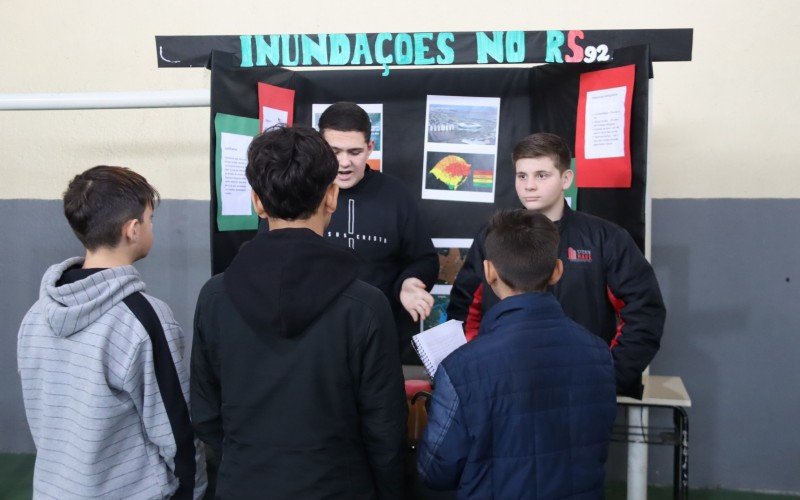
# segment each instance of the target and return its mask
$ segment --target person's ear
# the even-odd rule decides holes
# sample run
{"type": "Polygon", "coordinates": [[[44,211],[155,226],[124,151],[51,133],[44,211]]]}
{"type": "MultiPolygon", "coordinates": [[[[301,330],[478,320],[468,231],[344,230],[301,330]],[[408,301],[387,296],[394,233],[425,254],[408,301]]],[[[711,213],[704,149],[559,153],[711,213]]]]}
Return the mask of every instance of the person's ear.
{"type": "Polygon", "coordinates": [[[138,239],[138,235],[140,226],[140,221],[135,218],[127,221],[123,224],[121,232],[121,236],[125,241],[130,242],[134,242],[138,239]]]}
{"type": "Polygon", "coordinates": [[[332,183],[328,188],[323,199],[325,213],[331,214],[335,212],[338,203],[339,187],[336,183],[332,183]]]}
{"type": "Polygon", "coordinates": [[[266,212],[260,199],[255,192],[251,188],[251,197],[252,203],[258,217],[262,219],[267,219],[268,215],[266,212]]]}
{"type": "Polygon", "coordinates": [[[552,273],[548,281],[549,286],[555,285],[561,278],[563,274],[564,270],[563,262],[561,259],[557,259],[552,273]]]}
{"type": "Polygon", "coordinates": [[[369,157],[373,151],[375,146],[375,142],[374,140],[370,140],[368,143],[368,147],[367,150],[368,152],[367,157],[369,157]]]}
{"type": "Polygon", "coordinates": [[[488,260],[483,260],[484,275],[488,284],[492,286],[496,283],[499,277],[496,269],[493,263],[488,260]]]}
{"type": "Polygon", "coordinates": [[[574,171],[571,169],[567,169],[561,174],[562,180],[562,190],[568,189],[572,184],[574,180],[574,171]]]}

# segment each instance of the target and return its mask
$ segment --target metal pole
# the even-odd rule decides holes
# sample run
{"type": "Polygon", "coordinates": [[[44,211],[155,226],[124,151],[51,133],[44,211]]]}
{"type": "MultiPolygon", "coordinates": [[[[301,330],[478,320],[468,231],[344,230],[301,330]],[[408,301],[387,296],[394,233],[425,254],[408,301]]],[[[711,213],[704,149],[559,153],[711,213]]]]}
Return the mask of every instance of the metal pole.
{"type": "Polygon", "coordinates": [[[648,460],[648,446],[646,442],[648,433],[649,417],[649,410],[642,406],[629,406],[627,410],[629,428],[637,429],[636,438],[629,440],[628,449],[627,494],[627,500],[647,500],[648,460]]]}
{"type": "MultiPolygon", "coordinates": [[[[649,422],[649,409],[645,407],[639,407],[640,411],[636,414],[632,405],[628,410],[629,425],[642,428],[643,439],[639,442],[631,442],[628,446],[627,495],[627,500],[647,500],[648,471],[648,448],[646,435],[649,422]]],[[[652,199],[650,193],[650,178],[648,169],[645,185],[645,246],[644,253],[647,260],[651,262],[652,238],[652,199]]],[[[648,79],[647,138],[646,163],[649,167],[649,152],[651,128],[650,123],[653,98],[653,81],[648,79]]],[[[643,376],[649,375],[649,365],[644,371],[643,376]]]]}
{"type": "Polygon", "coordinates": [[[210,107],[210,91],[206,89],[187,90],[148,91],[138,92],[97,92],[75,93],[30,93],[0,94],[0,110],[69,110],[104,109],[161,108],[192,107],[210,107]]]}

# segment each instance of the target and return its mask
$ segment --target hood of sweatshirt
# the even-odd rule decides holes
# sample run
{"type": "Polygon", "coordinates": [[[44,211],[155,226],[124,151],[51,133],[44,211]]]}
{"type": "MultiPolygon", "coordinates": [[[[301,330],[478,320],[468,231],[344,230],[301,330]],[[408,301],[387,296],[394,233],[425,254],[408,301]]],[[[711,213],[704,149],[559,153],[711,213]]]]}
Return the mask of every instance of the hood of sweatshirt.
{"type": "Polygon", "coordinates": [[[223,282],[234,307],[254,330],[289,338],[299,335],[356,279],[360,261],[354,252],[333,245],[309,229],[298,229],[290,228],[261,233],[242,247],[224,274],[223,282]]]}
{"type": "Polygon", "coordinates": [[[49,267],[42,279],[39,298],[43,306],[45,316],[54,334],[59,337],[67,337],[85,328],[122,301],[129,295],[146,289],[137,270],[131,265],[104,269],[79,280],[59,285],[59,281],[68,269],[83,264],[83,258],[75,257],[49,267]]]}

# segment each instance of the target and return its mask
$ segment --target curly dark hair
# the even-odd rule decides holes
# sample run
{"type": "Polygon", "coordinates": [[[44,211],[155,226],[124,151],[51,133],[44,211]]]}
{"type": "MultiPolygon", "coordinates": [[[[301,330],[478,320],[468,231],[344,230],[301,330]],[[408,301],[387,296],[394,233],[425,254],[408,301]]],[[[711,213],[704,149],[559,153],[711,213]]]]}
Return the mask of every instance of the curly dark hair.
{"type": "Polygon", "coordinates": [[[306,127],[291,127],[277,126],[267,130],[253,139],[248,150],[248,164],[246,168],[247,179],[269,216],[286,220],[307,219],[312,215],[321,202],[328,187],[333,183],[338,171],[338,162],[331,148],[316,130],[306,127]]]}

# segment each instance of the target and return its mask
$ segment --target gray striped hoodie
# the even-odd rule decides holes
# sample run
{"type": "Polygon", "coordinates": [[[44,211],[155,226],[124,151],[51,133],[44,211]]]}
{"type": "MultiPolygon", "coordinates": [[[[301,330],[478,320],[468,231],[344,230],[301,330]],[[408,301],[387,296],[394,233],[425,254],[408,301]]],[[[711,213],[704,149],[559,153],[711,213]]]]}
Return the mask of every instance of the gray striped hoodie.
{"type": "MultiPolygon", "coordinates": [[[[26,315],[19,330],[17,356],[27,418],[37,451],[34,474],[34,498],[166,498],[176,490],[179,482],[173,472],[176,444],[155,376],[151,342],[145,329],[122,301],[126,296],[146,288],[135,268],[127,266],[106,269],[74,282],[56,286],[65,270],[82,263],[82,258],[73,258],[50,267],[42,279],[39,298],[26,315]]],[[[188,374],[184,365],[182,332],[169,307],[158,299],[145,295],[161,321],[185,398],[189,400],[188,374]]],[[[195,498],[202,497],[206,484],[202,447],[196,439],[197,471],[195,498]]]]}

